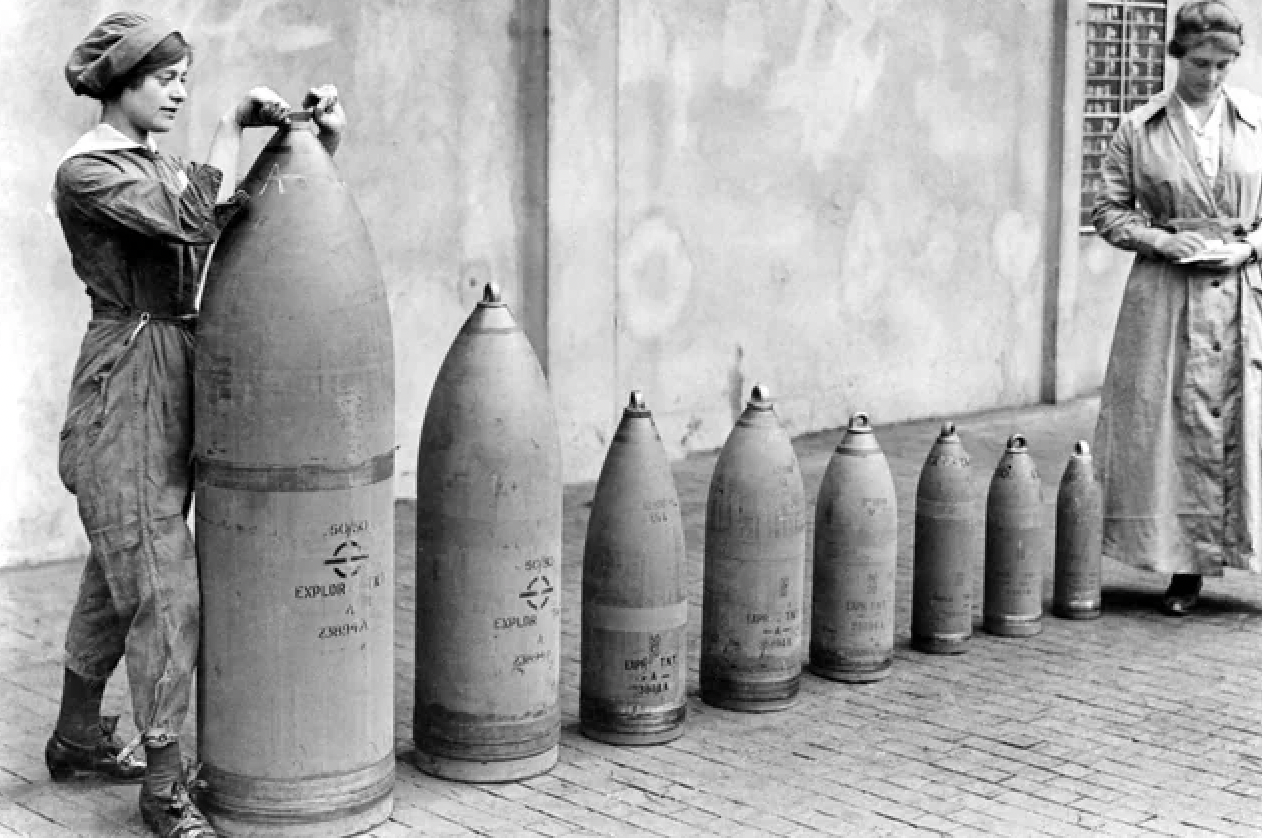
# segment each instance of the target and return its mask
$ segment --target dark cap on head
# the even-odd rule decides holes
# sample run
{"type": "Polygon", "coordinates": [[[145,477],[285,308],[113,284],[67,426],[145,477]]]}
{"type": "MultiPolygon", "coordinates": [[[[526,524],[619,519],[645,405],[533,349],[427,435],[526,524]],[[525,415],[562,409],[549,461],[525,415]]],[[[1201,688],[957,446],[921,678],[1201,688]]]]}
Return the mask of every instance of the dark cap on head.
{"type": "Polygon", "coordinates": [[[125,76],[156,46],[176,30],[172,25],[160,19],[136,12],[117,12],[106,17],[74,48],[65,68],[65,75],[70,86],[77,95],[84,95],[99,99],[112,83],[125,76]]]}
{"type": "Polygon", "coordinates": [[[1207,40],[1224,49],[1238,54],[1243,44],[1243,24],[1228,5],[1220,0],[1193,0],[1180,7],[1175,17],[1174,29],[1168,52],[1174,58],[1181,58],[1189,51],[1199,46],[1207,40]]]}

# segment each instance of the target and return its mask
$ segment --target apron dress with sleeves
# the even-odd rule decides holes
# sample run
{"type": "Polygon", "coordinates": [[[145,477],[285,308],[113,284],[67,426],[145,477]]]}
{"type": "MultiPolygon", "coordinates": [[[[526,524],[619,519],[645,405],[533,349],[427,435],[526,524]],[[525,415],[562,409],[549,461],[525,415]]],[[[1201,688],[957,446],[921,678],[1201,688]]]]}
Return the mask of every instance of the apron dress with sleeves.
{"type": "Polygon", "coordinates": [[[1225,91],[1219,169],[1212,179],[1198,166],[1194,140],[1176,97],[1164,92],[1124,118],[1104,158],[1104,187],[1092,212],[1096,228],[1109,243],[1137,253],[1124,292],[1105,377],[1095,438],[1097,468],[1104,495],[1104,555],[1137,567],[1160,572],[1221,575],[1225,566],[1262,573],[1257,544],[1262,525],[1262,273],[1256,263],[1229,270],[1168,262],[1155,251],[1156,243],[1169,232],[1195,230],[1210,238],[1247,240],[1262,249],[1262,103],[1245,92],[1225,91]]]}

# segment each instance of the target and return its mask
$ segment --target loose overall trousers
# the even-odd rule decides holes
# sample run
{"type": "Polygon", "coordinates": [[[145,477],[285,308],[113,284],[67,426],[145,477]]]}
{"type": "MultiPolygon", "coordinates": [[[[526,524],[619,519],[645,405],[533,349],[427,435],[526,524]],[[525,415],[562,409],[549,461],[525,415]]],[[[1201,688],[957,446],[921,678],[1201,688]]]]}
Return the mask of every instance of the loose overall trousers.
{"type": "Polygon", "coordinates": [[[222,175],[215,167],[189,163],[121,138],[103,124],[73,148],[58,169],[53,196],[76,272],[86,286],[93,310],[73,376],[66,421],[61,433],[59,466],[63,482],[74,495],[91,546],[66,638],[66,667],[87,681],[103,685],[125,655],[136,726],[147,745],[163,745],[178,738],[187,712],[198,651],[200,593],[193,541],[186,519],[192,491],[193,371],[197,283],[209,246],[245,198],[241,192],[225,205],[214,203],[222,175]]]}

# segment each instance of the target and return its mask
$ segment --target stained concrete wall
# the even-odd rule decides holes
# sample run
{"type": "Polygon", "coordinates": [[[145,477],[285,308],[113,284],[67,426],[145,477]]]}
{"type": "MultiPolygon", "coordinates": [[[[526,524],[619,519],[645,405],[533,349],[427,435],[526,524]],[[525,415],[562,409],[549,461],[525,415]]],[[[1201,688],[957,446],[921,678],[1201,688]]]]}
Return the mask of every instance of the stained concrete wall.
{"type": "MultiPolygon", "coordinates": [[[[353,125],[338,160],[372,231],[389,293],[397,338],[399,494],[414,491],[416,444],[430,387],[446,349],[488,279],[500,282],[542,356],[558,407],[568,479],[594,478],[629,389],[644,389],[671,454],[721,445],[753,382],[761,381],[779,397],[780,412],[793,433],[842,425],[852,411],[866,409],[877,423],[1038,401],[1050,374],[1085,392],[1099,383],[1127,259],[1086,236],[1075,283],[1053,287],[1062,253],[1054,208],[1060,190],[1056,26],[1059,0],[483,0],[371,0],[353,4],[327,0],[138,0],[133,5],[177,20],[197,47],[192,101],[166,148],[202,157],[216,117],[249,86],[266,82],[296,101],[308,84],[330,80],[340,86],[353,125]]],[[[56,432],[88,306],[54,221],[43,208],[59,154],[96,121],[97,107],[68,93],[60,70],[70,47],[113,4],[23,0],[0,5],[0,68],[8,79],[7,118],[0,121],[0,248],[0,337],[11,399],[1,416],[0,565],[82,554],[84,544],[72,503],[56,478],[56,432]]],[[[1236,82],[1257,88],[1260,73],[1255,49],[1237,69],[1236,82]]],[[[251,161],[268,132],[252,131],[241,157],[251,161]]],[[[1249,32],[1262,32],[1262,11],[1248,8],[1249,32]]]]}
{"type": "Polygon", "coordinates": [[[584,455],[566,466],[572,476],[592,476],[627,390],[643,389],[671,453],[721,445],[756,380],[779,396],[779,412],[793,433],[837,426],[859,409],[878,422],[1039,400],[1053,63],[1051,2],[831,0],[553,1],[551,297],[580,296],[586,317],[553,319],[551,368],[564,407],[566,450],[584,455]]]}
{"type": "MultiPolygon", "coordinates": [[[[525,104],[540,93],[523,82],[524,31],[538,14],[530,0],[480,0],[473,2],[386,0],[346,3],[337,0],[136,0],[122,5],[162,15],[179,25],[197,50],[190,78],[191,98],[175,132],[162,139],[163,148],[203,160],[216,118],[252,85],[269,84],[296,105],[308,85],[326,81],[338,84],[352,125],[337,160],[368,222],[386,281],[396,334],[399,493],[413,492],[416,448],[429,390],[443,356],[486,281],[497,280],[535,338],[543,336],[543,305],[526,303],[521,276],[543,272],[538,219],[541,200],[522,172],[539,141],[524,138],[532,129],[525,104]]],[[[71,94],[61,67],[75,42],[118,3],[71,0],[15,0],[0,4],[0,72],[6,80],[5,113],[0,125],[0,292],[0,338],[10,404],[0,414],[0,566],[83,554],[87,550],[71,497],[57,480],[56,449],[70,375],[88,315],[88,301],[70,266],[58,223],[45,210],[55,166],[62,152],[97,121],[100,106],[71,94]]],[[[241,160],[248,166],[270,131],[249,130],[241,160]]]]}
{"type": "Polygon", "coordinates": [[[1131,253],[1115,249],[1095,233],[1082,233],[1078,235],[1079,253],[1077,287],[1070,301],[1070,316],[1062,321],[1061,328],[1065,330],[1063,345],[1065,349],[1060,360],[1063,387],[1058,396],[1059,401],[1092,392],[1102,384],[1126,278],[1133,260],[1131,253]]]}

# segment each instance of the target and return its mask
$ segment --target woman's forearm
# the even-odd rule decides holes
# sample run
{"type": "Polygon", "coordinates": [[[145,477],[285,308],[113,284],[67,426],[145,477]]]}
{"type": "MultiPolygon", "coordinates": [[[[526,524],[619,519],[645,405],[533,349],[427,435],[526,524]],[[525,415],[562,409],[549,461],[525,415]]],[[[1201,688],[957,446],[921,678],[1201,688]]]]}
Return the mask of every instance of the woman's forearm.
{"type": "Polygon", "coordinates": [[[234,109],[220,118],[210,144],[207,163],[221,171],[223,175],[216,198],[217,203],[223,203],[233,195],[236,189],[236,173],[243,129],[237,122],[234,109]]]}
{"type": "Polygon", "coordinates": [[[1101,170],[1103,187],[1097,196],[1092,213],[1092,221],[1098,233],[1113,246],[1151,257],[1163,257],[1172,237],[1170,232],[1151,226],[1148,217],[1137,208],[1132,172],[1133,125],[1125,121],[1110,142],[1101,170]]]}
{"type": "Polygon", "coordinates": [[[331,156],[335,154],[341,142],[341,137],[340,133],[334,133],[326,129],[322,129],[318,138],[328,154],[331,156]]]}

